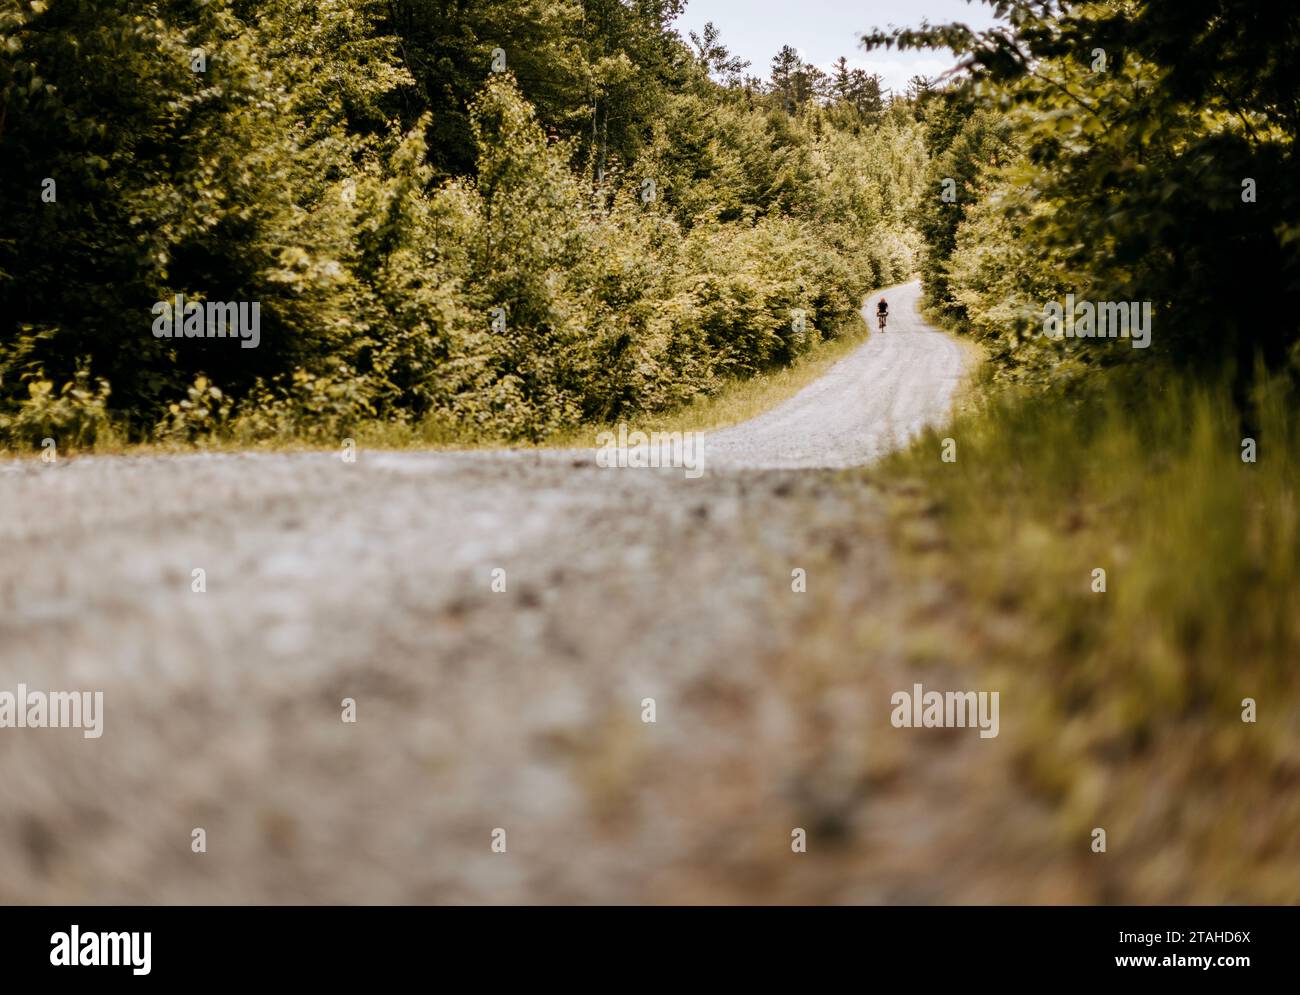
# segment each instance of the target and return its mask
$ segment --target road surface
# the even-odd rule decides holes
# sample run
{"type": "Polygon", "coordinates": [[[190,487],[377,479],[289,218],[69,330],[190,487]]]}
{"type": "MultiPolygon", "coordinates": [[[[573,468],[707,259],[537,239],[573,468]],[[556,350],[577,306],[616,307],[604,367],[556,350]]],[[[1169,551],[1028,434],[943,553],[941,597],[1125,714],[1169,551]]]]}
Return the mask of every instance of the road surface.
{"type": "Polygon", "coordinates": [[[941,609],[944,591],[903,589],[890,565],[896,538],[870,474],[855,469],[947,413],[964,367],[962,350],[919,318],[916,284],[890,290],[891,324],[806,390],[758,419],[705,438],[705,473],[692,480],[679,469],[600,469],[592,451],[361,452],[354,464],[327,453],[78,458],[0,463],[0,691],[104,691],[102,736],[71,729],[0,729],[0,902],[17,903],[787,902],[981,900],[1006,848],[979,843],[978,831],[998,823],[956,750],[891,728],[889,694],[912,683],[905,613],[941,609]],[[796,830],[806,833],[807,853],[791,849],[796,830]],[[937,883],[933,863],[944,860],[951,878],[937,883]]]}

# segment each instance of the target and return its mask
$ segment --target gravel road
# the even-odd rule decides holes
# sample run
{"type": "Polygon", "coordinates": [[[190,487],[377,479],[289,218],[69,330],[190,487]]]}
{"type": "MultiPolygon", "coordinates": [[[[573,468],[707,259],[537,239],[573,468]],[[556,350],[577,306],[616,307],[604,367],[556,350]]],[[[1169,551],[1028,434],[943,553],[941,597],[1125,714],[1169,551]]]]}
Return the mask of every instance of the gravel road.
{"type": "Polygon", "coordinates": [[[873,295],[862,311],[874,330],[876,302],[884,295],[891,311],[885,329],[789,401],[748,422],[710,435],[706,440],[705,453],[711,465],[764,469],[787,468],[840,468],[864,465],[901,445],[927,425],[944,422],[967,365],[962,350],[954,340],[929,326],[918,313],[920,283],[914,282],[873,295]]]}
{"type": "Polygon", "coordinates": [[[0,729],[0,901],[43,903],[767,902],[982,900],[1012,896],[989,884],[1012,851],[979,840],[1006,827],[950,737],[912,737],[889,726],[889,694],[912,684],[905,614],[941,605],[942,590],[903,590],[889,565],[894,543],[880,491],[856,466],[948,413],[964,353],[916,315],[917,284],[890,289],[891,325],[794,398],[761,417],[705,439],[706,473],[692,480],[679,469],[600,469],[591,451],[361,452],[354,464],[327,453],[78,458],[0,463],[0,689],[104,691],[102,737],[71,729],[0,729]],[[793,829],[807,831],[808,853],[791,852],[793,829]],[[950,880],[936,884],[934,861],[945,860],[950,880]],[[356,722],[343,721],[343,699],[354,699],[356,722]],[[205,830],[206,852],[193,851],[194,829],[205,830]],[[206,592],[193,591],[194,570],[204,570],[206,592]]]}

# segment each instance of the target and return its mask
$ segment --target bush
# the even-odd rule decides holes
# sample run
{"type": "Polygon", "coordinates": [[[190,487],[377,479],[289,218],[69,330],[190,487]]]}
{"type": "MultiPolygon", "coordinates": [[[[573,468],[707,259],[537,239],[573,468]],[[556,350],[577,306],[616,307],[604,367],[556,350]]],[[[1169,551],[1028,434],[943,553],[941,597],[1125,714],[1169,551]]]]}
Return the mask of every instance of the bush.
{"type": "MultiPolygon", "coordinates": [[[[30,433],[40,411],[90,405],[69,394],[23,395],[21,376],[39,367],[51,383],[71,378],[84,356],[114,390],[97,412],[142,439],[191,444],[237,436],[260,440],[279,433],[326,438],[366,417],[391,425],[437,424],[455,436],[540,441],[577,424],[657,411],[715,392],[723,381],[788,363],[856,310],[867,287],[907,276],[912,260],[903,228],[925,161],[918,128],[903,114],[867,124],[809,103],[782,111],[682,70],[670,31],[641,11],[617,8],[654,38],[601,62],[607,94],[622,93],[621,120],[603,122],[620,136],[613,148],[578,128],[567,141],[554,141],[511,73],[488,73],[467,107],[452,110],[472,139],[473,174],[436,174],[468,152],[430,148],[426,136],[446,133],[446,93],[417,93],[391,31],[405,30],[430,52],[445,43],[384,3],[324,6],[293,0],[167,5],[125,0],[116,6],[66,2],[0,16],[0,47],[16,57],[0,66],[0,96],[11,111],[0,134],[0,214],[27,237],[0,241],[0,366],[0,434],[30,433]],[[261,344],[252,351],[227,340],[154,338],[151,305],[177,294],[192,300],[260,301],[261,344]],[[47,175],[58,177],[58,197],[47,204],[34,195],[47,175]],[[202,73],[190,68],[195,47],[207,58],[202,73]],[[656,183],[656,197],[642,199],[645,180],[656,183]]],[[[586,86],[537,98],[553,114],[556,101],[585,100],[586,86]]],[[[567,51],[562,18],[545,28],[556,52],[567,51]]],[[[565,109],[565,122],[585,118],[586,105],[565,109]]],[[[471,82],[456,66],[457,92],[471,82]]]]}
{"type": "Polygon", "coordinates": [[[116,438],[108,412],[109,384],[102,378],[92,378],[87,368],[81,366],[70,381],[56,392],[52,381],[39,374],[28,378],[26,384],[28,396],[10,416],[0,415],[0,441],[6,440],[20,446],[40,447],[46,438],[53,439],[60,448],[69,449],[87,448],[116,438]]]}

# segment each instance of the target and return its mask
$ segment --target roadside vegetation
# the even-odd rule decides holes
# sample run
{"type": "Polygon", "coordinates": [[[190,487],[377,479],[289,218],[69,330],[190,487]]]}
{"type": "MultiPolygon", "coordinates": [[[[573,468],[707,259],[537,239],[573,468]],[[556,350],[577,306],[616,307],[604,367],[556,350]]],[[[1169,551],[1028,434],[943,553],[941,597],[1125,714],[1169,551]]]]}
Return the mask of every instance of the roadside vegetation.
{"type": "MultiPolygon", "coordinates": [[[[286,431],[275,434],[242,432],[238,423],[187,438],[158,437],[147,441],[134,441],[105,419],[99,432],[86,441],[74,431],[83,413],[77,403],[61,410],[58,399],[46,398],[46,415],[59,425],[60,412],[67,409],[67,424],[75,428],[59,437],[71,440],[70,452],[86,454],[161,454],[199,450],[212,452],[265,451],[339,451],[341,439],[361,448],[388,450],[425,449],[466,450],[511,446],[549,448],[591,448],[600,431],[618,429],[618,421],[590,422],[562,429],[540,443],[487,434],[455,421],[431,415],[418,422],[371,419],[341,422],[333,426],[339,437],[323,431],[308,414],[286,431]]],[[[871,329],[859,314],[845,320],[830,336],[819,338],[796,358],[784,365],[746,377],[723,379],[713,394],[700,395],[656,413],[629,414],[629,430],[661,431],[707,431],[738,424],[773,408],[828,372],[830,368],[867,340],[871,329]]],[[[180,404],[202,404],[207,383],[198,382],[180,404]]],[[[10,450],[13,456],[40,459],[42,448],[10,450]]],[[[84,379],[70,389],[85,390],[84,379]]]]}
{"type": "Polygon", "coordinates": [[[1295,901],[1300,899],[1300,808],[1291,789],[1300,770],[1300,672],[1300,397],[1300,234],[1295,189],[1297,14],[1222,1],[1213,15],[1140,3],[1076,4],[1060,19],[1044,19],[1017,3],[1014,26],[978,37],[952,26],[875,38],[876,43],[947,42],[969,61],[972,79],[931,93],[924,108],[933,194],[920,201],[926,305],[933,319],[982,343],[990,357],[970,408],[872,473],[894,500],[903,538],[918,518],[936,522],[944,539],[904,555],[914,580],[939,578],[951,591],[947,656],[969,666],[972,681],[1004,689],[1003,732],[1015,741],[1018,780],[1080,855],[1079,899],[1122,901],[1295,901]],[[1152,348],[1134,349],[1127,340],[1056,340],[1043,337],[1043,307],[1071,292],[1080,299],[1153,302],[1152,348]],[[1088,861],[1093,828],[1108,829],[1110,859],[1088,861]],[[958,179],[955,203],[939,198],[943,177],[958,179]],[[956,442],[956,461],[941,461],[943,439],[956,442]],[[1106,54],[1105,71],[1092,68],[1098,48],[1106,54]]]}
{"type": "Polygon", "coordinates": [[[844,66],[828,77],[784,48],[765,79],[749,76],[712,31],[684,40],[671,27],[681,3],[547,0],[522,12],[502,0],[465,4],[360,2],[34,3],[6,0],[0,7],[0,219],[0,443],[11,452],[36,451],[48,437],[63,451],[141,443],[169,445],[337,444],[345,436],[390,440],[541,443],[582,426],[675,410],[717,396],[726,384],[772,375],[852,324],[866,289],[908,278],[917,242],[909,221],[926,158],[912,100],[882,94],[878,78],[844,66]],[[182,296],[189,302],[259,302],[259,345],[224,338],[155,336],[155,308],[182,296]]]}

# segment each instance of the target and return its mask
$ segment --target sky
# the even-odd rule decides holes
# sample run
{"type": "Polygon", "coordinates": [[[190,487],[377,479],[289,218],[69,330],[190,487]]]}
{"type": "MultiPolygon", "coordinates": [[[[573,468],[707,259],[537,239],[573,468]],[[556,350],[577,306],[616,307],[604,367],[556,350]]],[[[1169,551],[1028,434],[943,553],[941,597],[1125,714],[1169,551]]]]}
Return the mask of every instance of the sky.
{"type": "Polygon", "coordinates": [[[977,29],[995,23],[988,6],[979,2],[967,3],[962,0],[688,0],[686,12],[673,25],[686,40],[691,30],[701,33],[705,22],[712,21],[720,30],[720,40],[732,53],[752,62],[746,73],[767,78],[773,56],[787,43],[798,50],[806,61],[826,70],[843,54],[850,66],[881,74],[885,85],[902,94],[913,75],[935,76],[949,69],[955,61],[948,50],[879,50],[868,54],[859,45],[860,35],[875,27],[916,27],[924,18],[933,24],[959,21],[977,29]]]}

